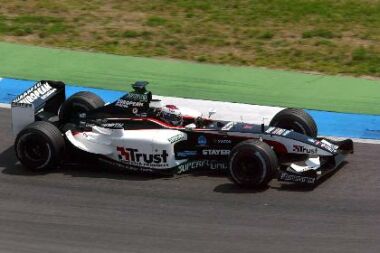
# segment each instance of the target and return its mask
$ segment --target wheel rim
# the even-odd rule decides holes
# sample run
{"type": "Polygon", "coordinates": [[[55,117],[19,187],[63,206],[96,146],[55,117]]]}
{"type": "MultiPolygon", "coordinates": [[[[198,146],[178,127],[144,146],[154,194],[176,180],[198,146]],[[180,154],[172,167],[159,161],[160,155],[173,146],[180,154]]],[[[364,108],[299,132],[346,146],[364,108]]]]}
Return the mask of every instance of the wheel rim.
{"type": "Polygon", "coordinates": [[[92,106],[86,102],[73,100],[70,104],[67,105],[60,109],[59,115],[60,119],[64,122],[72,122],[79,118],[80,114],[85,113],[92,110],[92,106]]]}
{"type": "Polygon", "coordinates": [[[70,113],[72,113],[71,117],[77,117],[82,113],[88,112],[90,110],[89,107],[89,106],[79,103],[74,103],[72,107],[72,112],[70,113]]]}
{"type": "Polygon", "coordinates": [[[39,135],[30,133],[32,134],[27,134],[21,137],[18,144],[17,149],[18,156],[21,162],[30,164],[34,167],[39,168],[46,166],[49,161],[49,159],[51,152],[49,144],[45,141],[43,137],[39,135]]]}
{"type": "Polygon", "coordinates": [[[262,161],[256,156],[252,154],[241,154],[236,157],[235,158],[232,164],[233,168],[233,177],[235,177],[236,181],[240,182],[244,184],[260,184],[262,180],[262,161]]]}

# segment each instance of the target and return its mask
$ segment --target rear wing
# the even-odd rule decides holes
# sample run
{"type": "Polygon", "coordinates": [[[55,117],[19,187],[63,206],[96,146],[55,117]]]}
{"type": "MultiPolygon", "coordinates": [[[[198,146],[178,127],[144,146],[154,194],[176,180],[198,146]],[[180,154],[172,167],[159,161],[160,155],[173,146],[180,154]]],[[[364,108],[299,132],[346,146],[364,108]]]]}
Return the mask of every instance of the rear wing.
{"type": "Polygon", "coordinates": [[[25,126],[35,121],[35,115],[41,111],[46,111],[57,115],[59,109],[61,105],[65,100],[65,85],[62,81],[57,81],[41,80],[35,84],[30,88],[21,94],[15,99],[11,102],[12,125],[12,130],[15,137],[25,126]]]}

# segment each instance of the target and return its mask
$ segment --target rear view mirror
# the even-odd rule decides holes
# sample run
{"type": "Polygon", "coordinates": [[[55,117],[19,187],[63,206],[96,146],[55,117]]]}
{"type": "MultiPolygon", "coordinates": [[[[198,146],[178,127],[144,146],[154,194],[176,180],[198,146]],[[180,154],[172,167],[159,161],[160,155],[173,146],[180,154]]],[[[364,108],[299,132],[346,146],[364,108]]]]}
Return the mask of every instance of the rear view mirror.
{"type": "Polygon", "coordinates": [[[211,108],[208,113],[208,118],[211,118],[212,115],[216,114],[216,110],[213,108],[211,108]]]}
{"type": "Polygon", "coordinates": [[[185,126],[185,129],[188,130],[192,130],[196,128],[196,125],[193,123],[190,124],[185,126]]]}

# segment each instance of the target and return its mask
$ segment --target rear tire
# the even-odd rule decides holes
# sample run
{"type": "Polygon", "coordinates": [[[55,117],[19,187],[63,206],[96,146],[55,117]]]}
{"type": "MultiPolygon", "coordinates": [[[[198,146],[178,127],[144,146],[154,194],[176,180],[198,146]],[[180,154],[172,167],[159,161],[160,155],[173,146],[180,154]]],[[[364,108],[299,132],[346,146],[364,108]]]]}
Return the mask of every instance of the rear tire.
{"type": "Polygon", "coordinates": [[[67,123],[73,118],[77,117],[81,113],[85,113],[104,106],[104,101],[100,97],[95,94],[91,92],[85,91],[80,92],[76,93],[67,99],[62,105],[59,111],[59,118],[61,123],[67,123]]]}
{"type": "Polygon", "coordinates": [[[274,116],[269,125],[272,126],[294,131],[314,138],[318,136],[318,131],[317,126],[314,120],[308,113],[301,109],[292,108],[288,108],[281,111],[274,116]]]}
{"type": "Polygon", "coordinates": [[[29,125],[25,128],[17,135],[14,146],[15,146],[16,156],[23,166],[30,170],[41,171],[55,168],[61,161],[63,157],[65,149],[65,140],[58,128],[46,121],[38,121],[29,125]]]}
{"type": "Polygon", "coordinates": [[[265,187],[274,176],[278,167],[278,162],[276,153],[271,148],[268,144],[257,140],[248,140],[237,145],[232,149],[229,160],[229,171],[231,180],[238,185],[245,188],[258,188],[265,187]]]}

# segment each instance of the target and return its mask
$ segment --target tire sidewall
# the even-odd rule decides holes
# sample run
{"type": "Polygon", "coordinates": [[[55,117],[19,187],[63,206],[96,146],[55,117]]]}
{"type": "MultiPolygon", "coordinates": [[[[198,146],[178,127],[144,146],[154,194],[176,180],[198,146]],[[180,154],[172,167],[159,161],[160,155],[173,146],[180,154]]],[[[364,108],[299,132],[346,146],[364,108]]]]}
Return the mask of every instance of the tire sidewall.
{"type": "MultiPolygon", "coordinates": [[[[302,131],[301,134],[308,135],[308,136],[312,135],[312,134],[306,122],[301,118],[294,115],[285,115],[278,118],[276,123],[273,126],[282,128],[284,127],[281,127],[281,123],[283,123],[298,126],[296,127],[301,128],[302,131]]],[[[290,130],[295,130],[293,129],[287,129],[290,130]]]]}
{"type": "Polygon", "coordinates": [[[78,114],[82,112],[85,113],[97,109],[101,107],[105,104],[103,100],[98,96],[94,93],[85,91],[81,91],[74,94],[70,97],[62,104],[58,114],[60,119],[61,123],[66,123],[79,115],[74,115],[74,113],[78,114]],[[80,108],[80,110],[76,111],[75,108],[80,108]]]}
{"type": "Polygon", "coordinates": [[[289,130],[293,130],[304,135],[315,138],[318,134],[318,129],[316,124],[313,118],[306,112],[304,110],[292,108],[288,108],[281,111],[274,116],[269,125],[275,127],[281,128],[289,130]]]}

